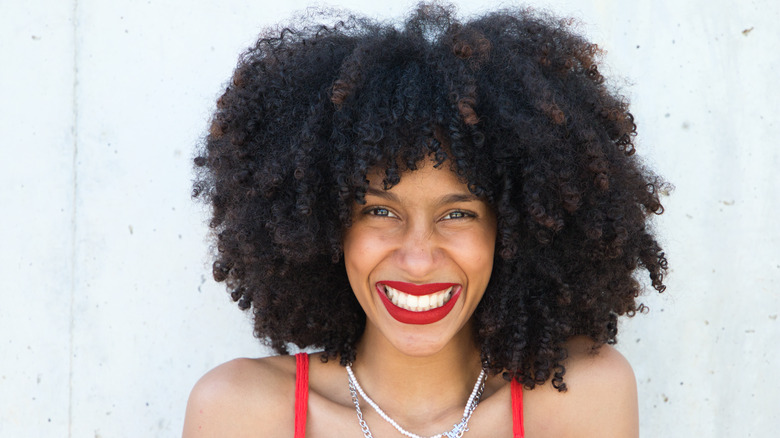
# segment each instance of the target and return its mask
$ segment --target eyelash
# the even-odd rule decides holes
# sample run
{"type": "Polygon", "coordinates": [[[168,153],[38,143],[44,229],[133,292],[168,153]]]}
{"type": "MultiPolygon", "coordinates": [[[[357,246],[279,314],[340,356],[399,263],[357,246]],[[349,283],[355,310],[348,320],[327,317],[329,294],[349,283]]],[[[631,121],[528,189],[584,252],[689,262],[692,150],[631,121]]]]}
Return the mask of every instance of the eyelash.
{"type": "Polygon", "coordinates": [[[460,217],[450,217],[450,219],[461,219],[472,218],[476,217],[476,215],[470,212],[461,210],[456,210],[449,213],[445,216],[445,218],[449,216],[457,215],[460,217]]]}
{"type": "Polygon", "coordinates": [[[389,209],[382,207],[372,207],[368,209],[363,212],[368,215],[380,217],[391,217],[395,216],[395,215],[391,213],[389,209]],[[378,214],[380,210],[386,214],[378,214]]]}
{"type": "MultiPolygon", "coordinates": [[[[397,217],[388,208],[380,207],[372,207],[365,210],[364,214],[373,216],[382,217],[397,217]]],[[[476,214],[467,211],[461,210],[454,210],[445,215],[443,219],[450,220],[464,219],[471,218],[475,218],[476,214]]]]}

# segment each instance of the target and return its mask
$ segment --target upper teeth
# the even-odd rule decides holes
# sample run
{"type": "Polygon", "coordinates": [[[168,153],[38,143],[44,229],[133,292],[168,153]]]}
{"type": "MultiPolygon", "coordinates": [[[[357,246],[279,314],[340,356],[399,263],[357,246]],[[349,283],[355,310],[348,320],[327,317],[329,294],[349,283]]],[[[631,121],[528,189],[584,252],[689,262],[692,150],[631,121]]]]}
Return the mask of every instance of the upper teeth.
{"type": "Polygon", "coordinates": [[[440,307],[449,301],[452,296],[452,286],[436,293],[419,296],[412,295],[405,293],[386,285],[383,285],[387,296],[393,304],[404,309],[416,312],[428,311],[440,307]]]}

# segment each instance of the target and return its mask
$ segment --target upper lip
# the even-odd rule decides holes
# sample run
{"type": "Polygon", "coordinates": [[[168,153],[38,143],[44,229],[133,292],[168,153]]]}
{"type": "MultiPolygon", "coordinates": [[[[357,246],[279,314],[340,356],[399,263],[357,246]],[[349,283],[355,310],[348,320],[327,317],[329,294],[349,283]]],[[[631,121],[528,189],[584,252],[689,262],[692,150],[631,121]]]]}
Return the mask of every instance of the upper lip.
{"type": "Polygon", "coordinates": [[[426,295],[442,291],[450,287],[458,286],[458,283],[439,283],[417,284],[398,281],[381,281],[377,283],[381,285],[386,285],[404,293],[411,295],[419,296],[426,295]]]}

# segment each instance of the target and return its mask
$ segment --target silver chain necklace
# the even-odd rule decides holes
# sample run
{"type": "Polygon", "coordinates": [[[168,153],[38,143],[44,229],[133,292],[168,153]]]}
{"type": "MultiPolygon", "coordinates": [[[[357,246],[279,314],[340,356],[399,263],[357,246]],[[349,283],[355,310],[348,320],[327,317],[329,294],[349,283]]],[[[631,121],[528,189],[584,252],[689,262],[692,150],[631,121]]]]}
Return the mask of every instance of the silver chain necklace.
{"type": "Polygon", "coordinates": [[[453,426],[452,430],[429,437],[424,437],[407,431],[385,413],[372,399],[367,396],[358,382],[351,368],[351,364],[346,366],[348,377],[349,388],[356,411],[360,426],[365,438],[373,438],[359,405],[358,394],[384,419],[402,434],[410,438],[461,438],[468,429],[467,425],[474,411],[479,403],[485,385],[486,373],[484,369],[481,371],[473,390],[466,404],[461,421],[453,426]]]}

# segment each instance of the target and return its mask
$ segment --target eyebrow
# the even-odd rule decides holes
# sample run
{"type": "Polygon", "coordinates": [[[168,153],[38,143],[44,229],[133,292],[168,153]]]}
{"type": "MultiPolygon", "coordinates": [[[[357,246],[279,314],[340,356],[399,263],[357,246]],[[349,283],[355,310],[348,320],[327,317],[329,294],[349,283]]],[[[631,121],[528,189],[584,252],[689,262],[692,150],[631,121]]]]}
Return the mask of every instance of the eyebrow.
{"type": "MultiPolygon", "coordinates": [[[[461,202],[474,202],[480,199],[471,193],[466,194],[464,193],[453,193],[444,196],[437,201],[437,204],[442,205],[461,202]]],[[[400,200],[395,193],[373,187],[368,187],[366,190],[366,195],[370,195],[382,198],[392,202],[400,202],[400,200]]]]}

